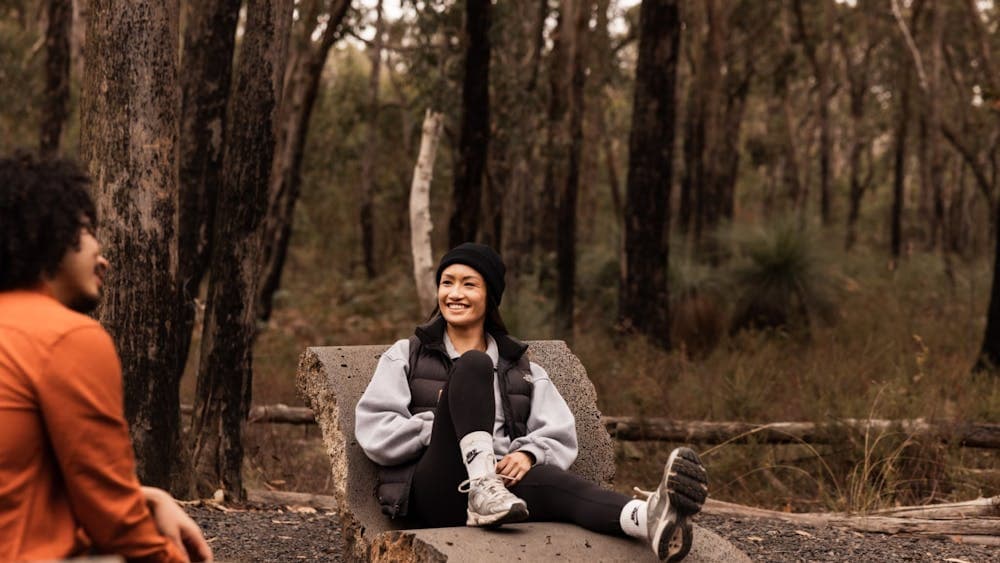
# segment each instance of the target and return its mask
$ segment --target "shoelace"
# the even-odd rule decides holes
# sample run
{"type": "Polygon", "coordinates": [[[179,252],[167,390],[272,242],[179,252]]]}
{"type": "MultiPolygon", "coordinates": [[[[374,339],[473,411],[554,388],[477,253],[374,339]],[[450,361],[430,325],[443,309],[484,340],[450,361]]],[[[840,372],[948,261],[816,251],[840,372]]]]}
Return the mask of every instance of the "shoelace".
{"type": "MultiPolygon", "coordinates": [[[[502,486],[501,481],[495,481],[488,476],[475,479],[467,479],[461,482],[458,487],[458,491],[462,493],[466,493],[470,492],[473,481],[480,483],[485,480],[491,481],[486,485],[487,491],[496,492],[496,486],[502,486]]],[[[500,479],[514,480],[514,478],[504,475],[498,474],[494,476],[500,479]]]]}

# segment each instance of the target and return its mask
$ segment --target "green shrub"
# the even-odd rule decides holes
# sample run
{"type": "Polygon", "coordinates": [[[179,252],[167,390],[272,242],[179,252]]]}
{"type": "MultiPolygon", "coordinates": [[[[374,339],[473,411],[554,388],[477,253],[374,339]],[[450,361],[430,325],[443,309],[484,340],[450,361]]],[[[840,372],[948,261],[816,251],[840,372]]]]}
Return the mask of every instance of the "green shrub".
{"type": "Polygon", "coordinates": [[[835,297],[819,244],[808,230],[798,227],[791,221],[779,221],[757,229],[733,229],[727,234],[736,256],[736,264],[732,271],[732,284],[737,297],[730,323],[731,332],[748,328],[801,330],[808,333],[813,321],[833,319],[835,297]]]}

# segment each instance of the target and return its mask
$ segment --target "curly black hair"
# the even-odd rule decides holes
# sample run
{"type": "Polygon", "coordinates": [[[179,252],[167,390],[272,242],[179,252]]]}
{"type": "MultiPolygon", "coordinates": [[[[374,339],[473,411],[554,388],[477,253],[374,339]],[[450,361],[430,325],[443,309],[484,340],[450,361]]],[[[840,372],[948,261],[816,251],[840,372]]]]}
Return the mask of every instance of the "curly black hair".
{"type": "Polygon", "coordinates": [[[74,162],[62,159],[38,159],[28,153],[17,153],[9,157],[0,157],[0,291],[32,287],[40,281],[43,274],[54,276],[63,257],[70,248],[79,248],[81,229],[86,228],[97,229],[97,216],[95,206],[88,192],[89,178],[74,162]]]}

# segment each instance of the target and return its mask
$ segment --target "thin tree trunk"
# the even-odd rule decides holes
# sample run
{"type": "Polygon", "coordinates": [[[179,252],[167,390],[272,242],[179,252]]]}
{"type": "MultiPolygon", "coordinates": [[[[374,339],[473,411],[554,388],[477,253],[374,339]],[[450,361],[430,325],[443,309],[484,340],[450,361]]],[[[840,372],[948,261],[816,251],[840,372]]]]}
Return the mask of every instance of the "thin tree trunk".
{"type": "MultiPolygon", "coordinates": [[[[180,334],[181,342],[176,364],[178,378],[183,376],[197,315],[199,292],[209,264],[217,191],[221,178],[226,106],[229,96],[235,37],[240,5],[240,0],[206,0],[186,3],[187,9],[180,77],[181,103],[179,176],[179,246],[180,334]]],[[[193,491],[190,471],[175,477],[175,492],[187,496],[193,491]]]]}
{"type": "Polygon", "coordinates": [[[670,346],[667,274],[669,254],[669,239],[670,201],[675,110],[676,71],[681,30],[676,1],[643,0],[640,10],[640,34],[634,96],[626,202],[626,261],[627,281],[621,289],[620,317],[624,329],[636,329],[666,349],[670,346]]]}
{"type": "Polygon", "coordinates": [[[576,251],[576,224],[580,169],[583,141],[583,124],[585,71],[584,48],[592,4],[589,0],[581,3],[574,0],[563,5],[574,4],[573,29],[571,40],[572,60],[570,75],[568,134],[570,140],[566,164],[565,182],[560,191],[557,222],[557,254],[558,288],[556,311],[557,332],[564,340],[571,341],[573,333],[573,318],[575,295],[576,251]]]}
{"type": "Polygon", "coordinates": [[[257,298],[258,318],[266,321],[271,315],[274,295],[279,287],[291,235],[295,206],[299,196],[301,183],[301,168],[311,115],[318,93],[322,71],[331,47],[341,35],[342,26],[351,0],[328,0],[326,4],[326,23],[319,41],[313,42],[311,38],[313,27],[308,25],[305,35],[305,46],[298,50],[286,74],[287,89],[283,94],[279,113],[281,121],[270,182],[268,212],[264,227],[262,250],[262,271],[257,298]]]}
{"type": "Polygon", "coordinates": [[[526,88],[529,92],[534,91],[537,86],[539,71],[541,67],[543,49],[545,44],[545,40],[544,31],[549,9],[548,0],[535,0],[537,7],[537,12],[532,35],[534,41],[533,45],[529,78],[526,88]]]}
{"type": "Polygon", "coordinates": [[[281,98],[292,4],[290,0],[248,0],[247,21],[236,68],[234,86],[229,105],[223,163],[223,179],[220,187],[214,235],[215,246],[211,262],[211,280],[205,317],[195,410],[191,432],[194,441],[193,458],[202,496],[220,488],[231,498],[242,500],[245,496],[242,475],[244,429],[252,395],[252,346],[256,331],[255,301],[260,273],[261,243],[259,234],[268,205],[269,181],[274,155],[278,105],[281,98]]]}
{"type": "MultiPolygon", "coordinates": [[[[829,68],[832,62],[832,41],[827,38],[812,35],[808,30],[803,12],[801,0],[796,0],[793,4],[800,37],[806,56],[810,63],[816,81],[817,99],[817,110],[820,148],[819,152],[820,178],[820,212],[822,224],[826,226],[830,225],[832,220],[830,189],[832,142],[829,108],[832,96],[830,87],[829,68]],[[824,47],[824,57],[819,54],[819,43],[824,47]]],[[[831,4],[830,0],[822,0],[823,28],[832,29],[831,4]]]]}
{"type": "Polygon", "coordinates": [[[382,0],[377,0],[376,9],[375,37],[370,47],[371,71],[369,79],[368,110],[367,114],[368,126],[365,152],[362,156],[361,176],[360,220],[363,261],[367,278],[372,280],[376,275],[374,251],[374,214],[373,203],[375,187],[374,164],[378,148],[379,93],[383,36],[383,17],[382,0]]]}
{"type": "Polygon", "coordinates": [[[442,128],[443,114],[428,109],[423,123],[420,150],[413,176],[409,202],[411,241],[415,282],[422,311],[432,312],[436,304],[436,289],[434,281],[434,266],[431,235],[433,225],[430,215],[430,189],[433,176],[433,168],[442,128]]]}
{"type": "Polygon", "coordinates": [[[126,418],[129,422],[136,455],[138,476],[144,484],[169,488],[171,475],[175,468],[180,430],[178,360],[180,339],[177,238],[178,187],[175,167],[178,155],[179,92],[177,86],[177,15],[165,3],[151,2],[139,4],[120,0],[91,0],[89,12],[81,114],[82,157],[93,180],[105,252],[112,266],[104,283],[108,297],[99,310],[100,320],[113,337],[122,362],[126,418]]]}
{"type": "Polygon", "coordinates": [[[62,130],[68,117],[68,109],[70,81],[70,39],[72,19],[72,0],[46,0],[46,17],[47,21],[45,41],[46,56],[45,69],[45,86],[40,133],[40,154],[44,156],[58,155],[62,130]]]}
{"type": "Polygon", "coordinates": [[[927,89],[925,95],[924,115],[927,127],[925,138],[927,154],[927,178],[928,184],[925,188],[930,206],[930,218],[931,231],[928,243],[930,249],[938,248],[942,243],[942,232],[944,224],[944,156],[942,150],[940,123],[942,118],[939,96],[941,79],[943,27],[945,4],[938,2],[931,5],[929,15],[931,19],[929,33],[930,47],[927,89]]]}
{"type": "MultiPolygon", "coordinates": [[[[566,182],[565,176],[567,153],[570,141],[566,124],[566,117],[569,110],[569,99],[572,77],[572,53],[571,38],[573,27],[572,15],[574,4],[563,0],[560,4],[556,26],[552,34],[552,48],[549,58],[549,94],[546,129],[546,141],[542,153],[545,169],[538,213],[547,218],[558,217],[559,195],[566,182]]],[[[557,252],[558,223],[552,221],[535,221],[536,236],[546,263],[549,256],[557,252]]]]}
{"type": "Polygon", "coordinates": [[[861,12],[857,26],[860,34],[867,43],[859,59],[856,61],[851,51],[851,45],[843,33],[836,34],[845,64],[849,88],[849,108],[851,139],[851,147],[849,153],[849,203],[846,225],[845,249],[849,251],[854,247],[857,239],[857,222],[860,216],[861,202],[870,181],[870,167],[867,181],[862,174],[863,157],[870,144],[869,137],[865,130],[865,102],[868,95],[869,77],[869,62],[872,54],[879,41],[871,32],[867,12],[861,12]]]}
{"type": "Polygon", "coordinates": [[[994,212],[994,262],[994,269],[991,288],[990,299],[987,311],[987,320],[983,340],[978,358],[973,368],[974,372],[987,371],[1000,378],[1000,335],[1000,228],[1000,205],[994,205],[994,212]]]}
{"type": "Polygon", "coordinates": [[[491,0],[466,0],[466,56],[462,95],[462,123],[454,179],[452,216],[449,225],[449,242],[452,247],[467,241],[474,241],[478,232],[483,178],[486,165],[489,140],[490,109],[489,78],[491,10],[491,0]]]}
{"type": "MultiPolygon", "coordinates": [[[[193,322],[194,301],[198,295],[199,287],[208,267],[217,188],[220,184],[226,107],[229,96],[235,38],[240,6],[240,0],[206,0],[188,3],[181,68],[181,103],[182,115],[180,131],[181,153],[179,166],[180,202],[180,247],[181,279],[185,308],[193,322]]],[[[178,362],[183,367],[183,358],[178,362]]]]}
{"type": "MultiPolygon", "coordinates": [[[[902,82],[898,120],[896,130],[894,159],[893,200],[891,212],[891,255],[894,260],[898,260],[901,256],[902,250],[902,215],[903,211],[906,170],[906,148],[909,122],[910,118],[910,103],[908,87],[909,80],[904,79],[902,82]]],[[[904,77],[909,77],[909,71],[903,73],[904,77]]]]}

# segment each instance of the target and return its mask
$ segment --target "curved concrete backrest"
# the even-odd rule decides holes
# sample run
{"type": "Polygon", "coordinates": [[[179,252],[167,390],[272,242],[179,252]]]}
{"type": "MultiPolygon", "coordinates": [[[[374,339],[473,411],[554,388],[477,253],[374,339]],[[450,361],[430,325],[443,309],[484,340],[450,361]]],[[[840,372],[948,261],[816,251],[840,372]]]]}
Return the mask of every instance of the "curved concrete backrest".
{"type": "MultiPolygon", "coordinates": [[[[389,346],[372,346],[318,347],[308,348],[301,357],[297,377],[297,386],[300,394],[313,410],[323,433],[324,442],[331,460],[335,496],[342,507],[345,539],[360,550],[365,542],[362,535],[370,538],[386,530],[408,527],[406,522],[391,521],[381,514],[373,495],[376,479],[376,467],[364,454],[354,438],[354,408],[371,379],[380,356],[389,346]]],[[[597,408],[595,390],[579,360],[562,341],[529,341],[529,357],[547,371],[574,414],[579,442],[579,455],[571,470],[592,481],[607,485],[615,475],[612,441],[601,421],[601,414],[597,408]]]]}

